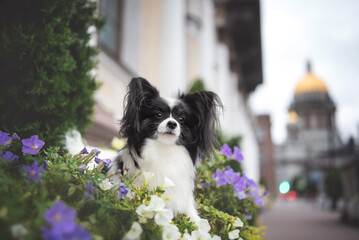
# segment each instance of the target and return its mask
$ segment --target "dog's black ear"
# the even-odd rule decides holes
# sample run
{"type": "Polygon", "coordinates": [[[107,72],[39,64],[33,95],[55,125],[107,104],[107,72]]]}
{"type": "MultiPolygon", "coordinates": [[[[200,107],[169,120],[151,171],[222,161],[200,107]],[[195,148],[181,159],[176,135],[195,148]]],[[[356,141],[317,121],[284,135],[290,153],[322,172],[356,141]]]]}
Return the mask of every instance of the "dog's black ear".
{"type": "Polygon", "coordinates": [[[130,136],[136,136],[140,129],[140,110],[143,105],[146,104],[146,100],[151,99],[159,95],[158,90],[149,83],[146,79],[139,77],[131,79],[128,87],[128,91],[124,103],[124,114],[121,123],[120,136],[126,138],[130,136]]]}
{"type": "Polygon", "coordinates": [[[196,141],[198,156],[200,159],[204,159],[213,149],[217,143],[216,132],[219,125],[219,113],[223,111],[223,106],[221,101],[217,94],[213,92],[209,91],[203,91],[199,92],[191,93],[180,96],[181,100],[182,99],[192,108],[197,120],[197,126],[198,135],[196,141]]]}
{"type": "Polygon", "coordinates": [[[129,97],[134,97],[136,101],[137,99],[142,100],[157,96],[159,94],[158,90],[149,83],[146,79],[139,77],[135,78],[132,78],[129,84],[128,89],[128,93],[129,97]]]}

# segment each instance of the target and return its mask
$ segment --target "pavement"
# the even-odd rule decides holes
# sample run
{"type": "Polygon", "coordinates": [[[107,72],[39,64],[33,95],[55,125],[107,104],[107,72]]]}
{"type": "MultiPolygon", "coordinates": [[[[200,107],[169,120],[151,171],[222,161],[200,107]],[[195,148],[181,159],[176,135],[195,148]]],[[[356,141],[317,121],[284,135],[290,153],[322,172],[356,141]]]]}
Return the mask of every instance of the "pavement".
{"type": "Polygon", "coordinates": [[[359,240],[359,228],[342,224],[340,221],[340,214],[337,212],[331,212],[328,210],[322,210],[317,206],[311,205],[304,201],[297,201],[293,202],[288,202],[276,203],[269,209],[264,209],[264,210],[260,217],[260,224],[266,226],[266,240],[359,240]]]}

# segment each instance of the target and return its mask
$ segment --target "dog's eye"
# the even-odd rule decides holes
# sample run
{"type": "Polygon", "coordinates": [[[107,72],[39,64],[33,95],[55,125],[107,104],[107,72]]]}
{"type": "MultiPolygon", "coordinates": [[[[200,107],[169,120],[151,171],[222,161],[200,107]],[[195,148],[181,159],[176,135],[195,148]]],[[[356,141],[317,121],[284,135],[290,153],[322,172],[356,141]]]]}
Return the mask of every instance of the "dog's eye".
{"type": "Polygon", "coordinates": [[[185,121],[186,120],[182,117],[181,116],[178,120],[179,123],[183,124],[185,121]]]}
{"type": "Polygon", "coordinates": [[[155,115],[157,119],[159,119],[163,118],[163,113],[161,112],[157,112],[155,115]]]}

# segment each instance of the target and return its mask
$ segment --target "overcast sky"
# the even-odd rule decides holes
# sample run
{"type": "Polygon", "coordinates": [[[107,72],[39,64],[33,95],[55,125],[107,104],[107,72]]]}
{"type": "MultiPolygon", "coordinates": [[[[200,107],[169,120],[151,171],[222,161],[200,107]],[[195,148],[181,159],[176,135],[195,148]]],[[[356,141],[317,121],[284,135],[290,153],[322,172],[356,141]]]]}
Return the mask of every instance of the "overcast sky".
{"type": "Polygon", "coordinates": [[[312,63],[312,72],[326,83],[330,94],[337,107],[336,117],[338,128],[343,140],[346,141],[350,135],[358,136],[359,114],[359,0],[261,0],[263,72],[264,83],[260,85],[251,97],[251,106],[256,114],[270,113],[272,122],[272,132],[274,143],[284,142],[286,135],[286,123],[288,119],[288,108],[294,96],[294,90],[296,85],[304,76],[306,72],[306,60],[310,59],[312,63]]]}

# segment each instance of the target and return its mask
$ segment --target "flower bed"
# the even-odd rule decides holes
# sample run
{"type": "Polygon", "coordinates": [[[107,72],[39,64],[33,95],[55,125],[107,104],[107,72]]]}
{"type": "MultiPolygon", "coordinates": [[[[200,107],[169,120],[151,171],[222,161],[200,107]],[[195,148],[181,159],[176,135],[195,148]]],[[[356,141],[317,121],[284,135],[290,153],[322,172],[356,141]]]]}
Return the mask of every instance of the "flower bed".
{"type": "Polygon", "coordinates": [[[152,190],[148,189],[147,184],[151,177],[151,173],[144,173],[147,181],[139,188],[135,188],[132,184],[134,177],[129,177],[126,172],[120,173],[122,184],[114,185],[111,181],[111,176],[104,175],[101,170],[111,162],[107,159],[98,159],[98,151],[89,152],[85,149],[73,156],[61,151],[60,147],[48,146],[36,136],[21,140],[15,133],[11,138],[8,133],[0,132],[0,226],[0,236],[5,239],[159,239],[263,239],[263,227],[256,227],[256,218],[260,205],[263,205],[261,189],[241,171],[241,163],[243,156],[237,147],[233,152],[226,144],[215,156],[215,160],[202,163],[198,168],[197,201],[201,219],[197,226],[184,215],[179,213],[175,218],[171,211],[165,207],[167,199],[161,197],[165,190],[165,185],[152,190]],[[92,164],[94,159],[97,164],[92,164]]]}

